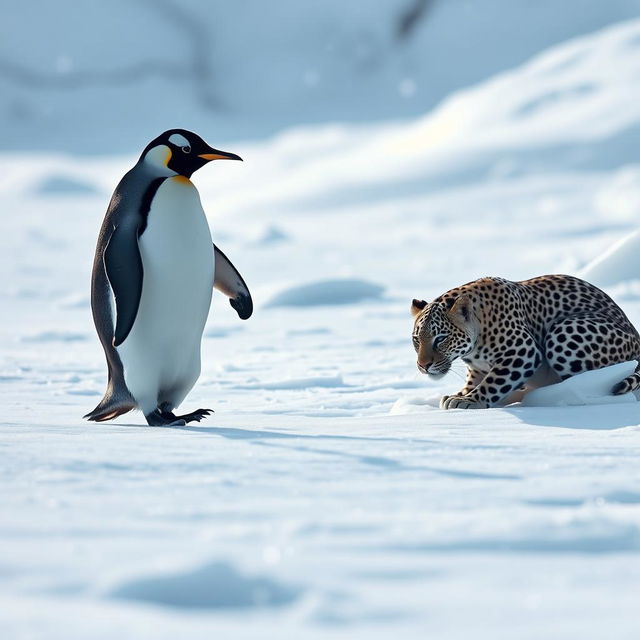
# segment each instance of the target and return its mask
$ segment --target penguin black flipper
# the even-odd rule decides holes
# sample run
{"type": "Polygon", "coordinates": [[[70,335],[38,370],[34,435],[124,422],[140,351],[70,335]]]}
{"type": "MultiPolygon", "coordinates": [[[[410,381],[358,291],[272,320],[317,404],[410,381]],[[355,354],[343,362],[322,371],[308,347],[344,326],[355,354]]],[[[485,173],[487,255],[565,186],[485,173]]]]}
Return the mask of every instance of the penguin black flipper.
{"type": "Polygon", "coordinates": [[[250,292],[244,280],[238,271],[223,252],[214,244],[215,262],[215,275],[214,288],[218,290],[228,297],[230,304],[236,311],[241,319],[246,320],[253,314],[253,304],[250,292]]]}
{"type": "Polygon", "coordinates": [[[142,291],[143,277],[143,266],[138,243],[138,225],[125,221],[115,227],[104,251],[104,264],[106,273],[115,298],[116,310],[116,323],[113,341],[114,348],[121,345],[127,337],[133,326],[138,310],[142,291]]]}

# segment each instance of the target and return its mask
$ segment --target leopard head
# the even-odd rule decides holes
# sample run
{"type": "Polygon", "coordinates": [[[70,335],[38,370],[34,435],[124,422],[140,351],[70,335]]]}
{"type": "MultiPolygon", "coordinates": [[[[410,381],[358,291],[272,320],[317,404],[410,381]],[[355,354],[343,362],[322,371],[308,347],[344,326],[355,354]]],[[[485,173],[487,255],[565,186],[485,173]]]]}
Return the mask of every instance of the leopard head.
{"type": "Polygon", "coordinates": [[[472,302],[468,295],[462,294],[456,298],[445,301],[436,301],[429,303],[423,300],[414,299],[411,306],[411,311],[414,317],[414,325],[412,339],[417,355],[417,365],[420,372],[428,375],[435,380],[447,374],[454,360],[467,354],[475,347],[479,332],[479,326],[472,302]]]}

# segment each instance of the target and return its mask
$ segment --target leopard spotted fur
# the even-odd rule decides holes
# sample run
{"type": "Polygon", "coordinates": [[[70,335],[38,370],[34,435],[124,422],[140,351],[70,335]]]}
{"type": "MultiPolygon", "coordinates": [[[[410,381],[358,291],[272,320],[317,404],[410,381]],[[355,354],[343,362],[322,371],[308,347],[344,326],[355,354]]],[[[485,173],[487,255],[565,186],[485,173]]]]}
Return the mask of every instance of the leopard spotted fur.
{"type": "MultiPolygon", "coordinates": [[[[415,299],[412,304],[414,319],[413,340],[419,370],[437,379],[448,372],[454,359],[461,358],[468,367],[466,383],[458,393],[442,398],[441,408],[486,408],[504,404],[519,390],[556,382],[582,372],[640,358],[640,336],[623,311],[607,294],[588,282],[568,275],[547,275],[519,282],[498,278],[483,278],[450,290],[429,303],[415,299]]],[[[640,364],[635,372],[614,386],[611,392],[618,395],[640,388],[640,364]]]]}

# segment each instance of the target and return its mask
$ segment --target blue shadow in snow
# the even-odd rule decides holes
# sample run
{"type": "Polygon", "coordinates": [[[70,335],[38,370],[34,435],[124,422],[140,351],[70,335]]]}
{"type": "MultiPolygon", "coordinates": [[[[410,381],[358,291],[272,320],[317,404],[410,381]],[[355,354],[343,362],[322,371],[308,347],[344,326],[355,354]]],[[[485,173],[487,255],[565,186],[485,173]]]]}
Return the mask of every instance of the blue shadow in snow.
{"type": "MultiPolygon", "coordinates": [[[[225,438],[253,440],[261,446],[278,448],[305,453],[324,455],[337,458],[354,460],[365,465],[396,471],[409,471],[424,472],[452,478],[465,478],[495,480],[520,480],[521,476],[513,474],[501,474],[478,471],[421,465],[409,465],[390,457],[378,456],[348,452],[338,449],[319,448],[312,446],[310,441],[319,443],[325,441],[399,442],[404,438],[385,438],[354,436],[326,435],[307,435],[296,432],[289,434],[278,432],[246,429],[215,427],[185,426],[164,427],[165,428],[220,436],[225,438]],[[282,440],[301,440],[309,442],[309,446],[302,444],[285,444],[282,440]]],[[[422,440],[410,439],[417,444],[432,444],[440,446],[442,444],[429,440],[422,440]]]]}
{"type": "Polygon", "coordinates": [[[640,425],[640,403],[626,403],[624,404],[612,404],[581,406],[553,407],[528,407],[524,406],[508,407],[503,410],[511,414],[521,423],[546,427],[557,427],[575,429],[598,430],[611,430],[640,425]]]}

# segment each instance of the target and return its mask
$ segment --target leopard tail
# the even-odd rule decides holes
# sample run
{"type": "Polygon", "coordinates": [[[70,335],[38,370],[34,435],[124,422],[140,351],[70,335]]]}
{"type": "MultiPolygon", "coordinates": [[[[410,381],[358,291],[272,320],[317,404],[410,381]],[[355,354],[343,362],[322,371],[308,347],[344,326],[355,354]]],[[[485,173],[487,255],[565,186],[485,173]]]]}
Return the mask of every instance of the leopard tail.
{"type": "Polygon", "coordinates": [[[628,376],[612,388],[612,395],[621,395],[635,390],[640,388],[640,360],[634,373],[628,376]]]}

